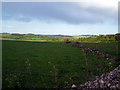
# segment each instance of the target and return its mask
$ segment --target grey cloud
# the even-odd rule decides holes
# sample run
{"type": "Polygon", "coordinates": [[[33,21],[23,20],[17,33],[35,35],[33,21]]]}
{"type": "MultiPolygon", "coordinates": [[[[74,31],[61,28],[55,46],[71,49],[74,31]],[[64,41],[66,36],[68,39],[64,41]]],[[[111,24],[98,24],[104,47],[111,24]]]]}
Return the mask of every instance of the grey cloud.
{"type": "MultiPolygon", "coordinates": [[[[3,15],[3,19],[13,19],[21,21],[28,22],[34,19],[37,19],[43,21],[52,21],[56,20],[66,22],[72,24],[90,23],[100,23],[108,21],[108,22],[112,21],[116,22],[117,12],[111,9],[106,9],[97,7],[93,7],[85,8],[78,6],[79,5],[75,3],[61,2],[25,2],[27,3],[23,2],[12,2],[6,3],[4,2],[2,7],[3,15]]],[[[80,4],[83,5],[83,3],[80,4]]]]}

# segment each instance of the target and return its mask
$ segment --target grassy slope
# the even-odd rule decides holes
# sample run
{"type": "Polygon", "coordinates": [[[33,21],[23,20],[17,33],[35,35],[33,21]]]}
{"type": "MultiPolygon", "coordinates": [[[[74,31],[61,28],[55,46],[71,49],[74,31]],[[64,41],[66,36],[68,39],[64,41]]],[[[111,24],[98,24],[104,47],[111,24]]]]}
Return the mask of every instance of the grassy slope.
{"type": "MultiPolygon", "coordinates": [[[[54,74],[55,71],[52,65],[48,64],[48,62],[51,62],[57,69],[58,76],[59,75],[68,75],[71,77],[57,77],[58,81],[57,81],[59,85],[64,85],[68,82],[70,84],[72,84],[74,82],[76,84],[84,83],[86,79],[86,71],[85,58],[83,52],[80,48],[72,47],[61,42],[37,42],[19,41],[15,41],[3,40],[3,79],[7,75],[5,71],[6,70],[15,70],[27,72],[25,65],[25,61],[28,59],[30,60],[31,66],[31,72],[43,73],[48,74],[54,74]]],[[[101,73],[106,72],[107,68],[107,61],[104,61],[103,58],[99,57],[89,53],[86,54],[87,58],[88,64],[89,77],[97,75],[101,73]]],[[[32,80],[34,87],[55,87],[54,81],[54,77],[48,76],[42,76],[39,74],[32,75],[32,80]]],[[[6,86],[5,81],[2,83],[6,86]]],[[[23,77],[25,78],[24,80],[27,78],[23,77]]]]}

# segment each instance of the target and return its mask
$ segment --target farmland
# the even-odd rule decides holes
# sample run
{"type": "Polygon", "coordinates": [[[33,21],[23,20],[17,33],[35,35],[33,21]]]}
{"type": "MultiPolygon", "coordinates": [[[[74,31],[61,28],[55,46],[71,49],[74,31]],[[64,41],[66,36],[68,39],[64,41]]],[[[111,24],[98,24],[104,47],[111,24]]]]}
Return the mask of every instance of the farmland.
{"type": "MultiPolygon", "coordinates": [[[[3,60],[2,58],[3,66],[3,87],[23,87],[45,88],[50,88],[59,87],[70,88],[73,83],[77,85],[78,86],[83,83],[84,83],[88,80],[94,79],[96,75],[100,75],[104,73],[108,72],[112,70],[117,66],[113,64],[115,63],[109,63],[112,61],[108,60],[107,60],[100,56],[93,54],[85,52],[82,49],[68,45],[63,42],[53,41],[55,42],[51,42],[43,41],[45,42],[29,41],[7,40],[3,40],[3,47],[2,54],[3,60]],[[87,63],[86,65],[86,61],[87,59],[87,63]],[[18,82],[17,84],[14,82],[18,82]]],[[[93,48],[99,49],[101,51],[105,50],[104,51],[112,55],[112,57],[115,57],[117,52],[117,48],[116,48],[118,44],[114,43],[82,43],[82,44],[87,46],[93,48]]]]}

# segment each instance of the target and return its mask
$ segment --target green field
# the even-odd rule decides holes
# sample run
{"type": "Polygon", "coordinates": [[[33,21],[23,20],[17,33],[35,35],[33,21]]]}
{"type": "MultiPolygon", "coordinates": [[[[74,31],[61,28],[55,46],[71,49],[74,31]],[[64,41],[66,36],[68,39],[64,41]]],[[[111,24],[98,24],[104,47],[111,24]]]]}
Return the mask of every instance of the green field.
{"type": "MultiPolygon", "coordinates": [[[[83,83],[87,80],[91,80],[91,79],[95,78],[96,75],[101,75],[99,74],[105,73],[114,68],[115,67],[111,68],[108,67],[112,64],[111,63],[100,56],[95,55],[90,53],[86,53],[82,51],[82,49],[68,45],[63,42],[41,42],[23,41],[7,40],[3,40],[2,43],[3,45],[2,50],[3,78],[3,88],[6,87],[15,87],[13,86],[28,87],[32,86],[35,88],[43,88],[41,87],[49,88],[60,87],[58,86],[69,88],[73,83],[77,85],[78,86],[83,83]],[[27,63],[31,64],[31,66],[27,66],[26,61],[30,61],[27,63]],[[87,60],[87,66],[85,61],[85,60],[87,60]],[[17,85],[16,82],[20,82],[17,85]],[[29,73],[32,72],[31,74],[29,73]]],[[[109,53],[115,55],[116,51],[110,47],[107,51],[109,53]]],[[[86,44],[91,47],[92,46],[96,47],[97,48],[96,44],[94,45],[86,44]]],[[[115,44],[111,44],[114,45],[111,47],[116,47],[115,44]]]]}
{"type": "Polygon", "coordinates": [[[109,56],[110,54],[112,58],[115,57],[119,56],[118,57],[120,56],[119,49],[120,43],[118,42],[110,42],[108,43],[81,43],[81,44],[86,46],[92,49],[95,49],[101,51],[99,52],[104,52],[109,54],[109,56]]]}

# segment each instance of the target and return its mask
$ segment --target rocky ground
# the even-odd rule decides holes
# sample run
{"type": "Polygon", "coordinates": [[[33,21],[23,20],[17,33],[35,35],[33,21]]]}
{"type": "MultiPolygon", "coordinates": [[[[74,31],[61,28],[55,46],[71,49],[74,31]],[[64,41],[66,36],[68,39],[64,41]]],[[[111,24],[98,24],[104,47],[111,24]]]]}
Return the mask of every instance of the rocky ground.
{"type": "Polygon", "coordinates": [[[78,87],[75,86],[77,85],[72,85],[72,88],[84,89],[91,88],[110,88],[113,89],[113,88],[117,89],[115,88],[120,89],[120,64],[119,66],[109,73],[105,74],[102,74],[102,75],[98,77],[97,75],[96,80],[93,81],[89,81],[84,84],[82,84],[78,87]]]}

